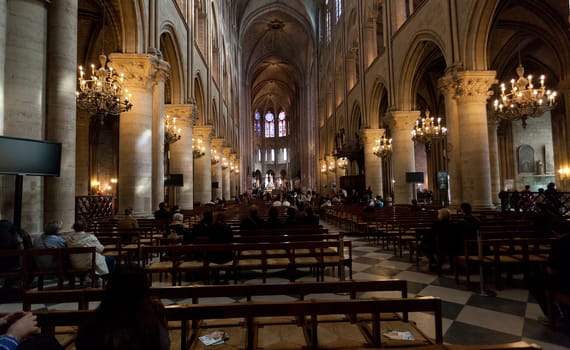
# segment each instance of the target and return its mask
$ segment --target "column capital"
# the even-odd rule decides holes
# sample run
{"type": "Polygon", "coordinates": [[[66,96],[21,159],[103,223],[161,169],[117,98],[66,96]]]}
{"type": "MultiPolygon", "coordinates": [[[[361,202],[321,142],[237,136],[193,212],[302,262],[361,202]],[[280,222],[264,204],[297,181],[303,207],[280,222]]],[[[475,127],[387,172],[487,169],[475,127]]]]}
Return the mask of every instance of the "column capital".
{"type": "Polygon", "coordinates": [[[492,113],[487,113],[487,124],[489,129],[493,129],[496,131],[500,123],[500,122],[496,116],[492,113]]]}
{"type": "Polygon", "coordinates": [[[363,129],[361,132],[362,138],[364,142],[365,145],[371,145],[375,144],[377,138],[378,139],[382,137],[382,136],[386,134],[385,129],[381,128],[377,129],[363,129]]]}
{"type": "Polygon", "coordinates": [[[177,118],[177,119],[186,123],[193,123],[195,120],[194,109],[194,105],[190,104],[165,104],[164,109],[165,113],[173,117],[177,118]]]}
{"type": "Polygon", "coordinates": [[[488,98],[494,93],[489,90],[492,85],[497,83],[497,80],[495,79],[496,73],[495,71],[460,71],[455,74],[456,90],[456,98],[460,100],[466,98],[474,99],[480,102],[485,103],[488,98]]]}
{"type": "Polygon", "coordinates": [[[154,55],[148,54],[133,54],[113,53],[109,55],[109,65],[119,73],[124,73],[125,85],[127,86],[143,88],[150,88],[155,83],[161,81],[165,81],[169,75],[170,69],[170,64],[154,55]]]}
{"type": "Polygon", "coordinates": [[[455,80],[453,74],[449,73],[446,73],[445,75],[441,77],[438,81],[438,87],[440,91],[440,93],[446,97],[446,98],[451,97],[451,98],[455,97],[456,93],[456,87],[457,85],[455,80]]]}
{"type": "Polygon", "coordinates": [[[193,133],[194,137],[199,138],[200,138],[204,141],[205,141],[209,142],[211,138],[212,128],[211,126],[195,126],[193,129],[193,133]]]}
{"type": "Polygon", "coordinates": [[[387,121],[390,128],[401,131],[407,130],[411,133],[416,121],[419,117],[421,112],[419,111],[391,111],[389,117],[387,121]]]}
{"type": "Polygon", "coordinates": [[[212,148],[216,148],[215,149],[220,151],[220,153],[222,152],[222,148],[224,141],[224,139],[222,138],[213,138],[212,141],[212,148]]]}
{"type": "Polygon", "coordinates": [[[222,152],[222,156],[226,158],[230,159],[230,156],[232,148],[230,147],[222,147],[221,152],[222,152]]]}

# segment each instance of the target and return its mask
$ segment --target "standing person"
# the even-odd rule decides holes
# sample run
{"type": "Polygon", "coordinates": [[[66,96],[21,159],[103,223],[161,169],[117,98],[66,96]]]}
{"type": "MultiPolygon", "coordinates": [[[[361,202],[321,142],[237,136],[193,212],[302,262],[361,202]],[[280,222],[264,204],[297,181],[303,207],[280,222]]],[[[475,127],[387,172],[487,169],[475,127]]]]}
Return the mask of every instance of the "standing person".
{"type": "MultiPolygon", "coordinates": [[[[66,243],[64,239],[58,235],[63,226],[63,222],[56,220],[48,222],[45,226],[44,232],[34,240],[33,247],[42,249],[45,248],[62,248],[66,246],[66,243]]],[[[41,270],[42,269],[50,270],[57,266],[56,256],[52,255],[35,256],[35,267],[41,270]]]]}
{"type": "Polygon", "coordinates": [[[117,267],[115,271],[111,273],[102,299],[100,304],[89,321],[79,327],[75,344],[77,350],[169,350],[170,344],[167,321],[165,316],[164,307],[160,301],[151,297],[149,291],[150,283],[146,273],[143,268],[133,264],[124,264],[117,267]]]}
{"type": "Polygon", "coordinates": [[[118,222],[118,228],[121,229],[135,229],[139,228],[138,221],[134,216],[132,208],[126,208],[124,211],[125,216],[121,218],[118,222]]]}
{"type": "MultiPolygon", "coordinates": [[[[73,228],[74,232],[69,235],[67,239],[67,247],[96,247],[96,271],[97,275],[107,275],[110,271],[112,272],[116,263],[114,257],[102,255],[104,248],[95,235],[90,232],[85,232],[85,224],[80,221],[74,223],[73,228]]],[[[91,262],[89,254],[73,254],[70,256],[71,264],[76,268],[85,268],[89,267],[91,262]]]]}

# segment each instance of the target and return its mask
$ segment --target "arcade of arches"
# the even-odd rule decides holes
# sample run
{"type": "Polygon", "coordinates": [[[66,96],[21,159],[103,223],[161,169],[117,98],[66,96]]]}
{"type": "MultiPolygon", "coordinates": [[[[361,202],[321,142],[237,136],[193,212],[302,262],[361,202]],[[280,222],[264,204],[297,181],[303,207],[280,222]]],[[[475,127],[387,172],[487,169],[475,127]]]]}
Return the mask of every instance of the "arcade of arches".
{"type": "MultiPolygon", "coordinates": [[[[229,199],[255,186],[319,191],[324,195],[339,189],[345,179],[356,179],[352,183],[398,203],[408,203],[418,188],[432,190],[434,200],[456,204],[467,200],[477,207],[488,208],[497,204],[499,190],[543,187],[549,182],[555,182],[559,190],[570,191],[570,114],[568,107],[570,42],[568,1],[494,0],[467,1],[431,0],[287,0],[182,0],[172,1],[100,0],[0,1],[0,135],[50,141],[63,144],[60,177],[24,176],[22,227],[36,233],[46,221],[56,217],[70,225],[74,218],[76,196],[103,194],[116,196],[118,211],[130,206],[139,214],[151,213],[164,198],[187,210],[216,198],[229,199]],[[117,117],[95,118],[76,106],[77,67],[96,63],[101,52],[106,54],[112,67],[125,75],[124,85],[131,94],[132,109],[117,117]],[[546,86],[557,91],[556,107],[537,118],[529,118],[524,129],[520,121],[496,120],[492,102],[500,92],[499,83],[510,81],[519,62],[530,75],[546,74],[546,86]],[[416,120],[428,111],[447,126],[447,137],[425,144],[413,142],[410,134],[416,120]],[[164,147],[164,116],[176,117],[181,139],[164,147]],[[380,158],[374,154],[375,141],[384,135],[392,140],[392,156],[380,158]],[[182,174],[182,186],[164,186],[165,175],[182,174]],[[405,181],[408,172],[424,173],[424,181],[413,186],[405,181]],[[447,190],[439,191],[438,174],[448,179],[447,190]]],[[[1,175],[1,218],[12,218],[14,203],[14,175],[1,175]]]]}

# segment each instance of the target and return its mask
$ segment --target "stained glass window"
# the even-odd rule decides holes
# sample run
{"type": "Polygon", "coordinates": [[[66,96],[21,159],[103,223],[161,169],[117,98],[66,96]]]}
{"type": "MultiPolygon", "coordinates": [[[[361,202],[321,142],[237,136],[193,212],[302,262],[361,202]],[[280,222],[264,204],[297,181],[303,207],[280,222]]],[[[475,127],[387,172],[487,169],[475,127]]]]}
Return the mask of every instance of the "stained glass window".
{"type": "Polygon", "coordinates": [[[265,137],[275,137],[275,127],[274,114],[270,111],[266,113],[265,118],[265,137]]]}
{"type": "Polygon", "coordinates": [[[279,118],[278,125],[279,132],[278,135],[280,137],[282,137],[287,135],[287,126],[286,115],[284,111],[283,111],[279,113],[278,120],[279,118]]]}
{"type": "Polygon", "coordinates": [[[254,117],[254,131],[256,136],[261,136],[261,116],[259,112],[260,111],[256,111],[254,117]]]}

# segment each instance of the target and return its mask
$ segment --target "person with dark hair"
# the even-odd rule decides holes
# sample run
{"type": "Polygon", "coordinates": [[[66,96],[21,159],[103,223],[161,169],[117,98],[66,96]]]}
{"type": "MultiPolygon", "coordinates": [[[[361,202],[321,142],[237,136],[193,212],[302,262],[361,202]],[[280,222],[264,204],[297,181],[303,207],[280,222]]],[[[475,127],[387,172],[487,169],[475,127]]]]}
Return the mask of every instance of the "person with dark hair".
{"type": "Polygon", "coordinates": [[[134,217],[133,213],[133,209],[129,207],[124,210],[124,216],[118,221],[118,225],[117,225],[119,229],[134,229],[139,228],[138,221],[136,217],[134,217]]]}
{"type": "Polygon", "coordinates": [[[278,207],[274,206],[273,206],[269,208],[267,221],[266,219],[264,227],[271,229],[278,228],[282,228],[283,224],[280,219],[279,216],[279,212],[278,207]]]}
{"type": "Polygon", "coordinates": [[[314,212],[313,208],[310,206],[306,206],[304,211],[305,215],[303,220],[303,224],[312,225],[319,225],[319,218],[314,212]]]}
{"type": "Polygon", "coordinates": [[[474,216],[473,217],[472,211],[472,207],[469,203],[465,202],[460,204],[460,210],[463,215],[462,219],[460,223],[461,233],[462,234],[461,239],[461,245],[464,240],[473,240],[477,239],[477,232],[481,224],[480,220],[474,216]]]}
{"type": "Polygon", "coordinates": [[[117,266],[116,270],[111,273],[102,299],[100,304],[89,321],[79,326],[75,344],[77,350],[168,350],[170,346],[167,321],[162,303],[150,295],[149,291],[150,283],[144,268],[134,264],[126,264],[117,266]]]}
{"type": "Polygon", "coordinates": [[[240,222],[240,230],[246,230],[259,229],[263,227],[263,221],[258,215],[258,209],[256,205],[251,205],[251,206],[249,210],[249,215],[240,222]]]}
{"type": "Polygon", "coordinates": [[[157,219],[170,219],[172,216],[168,203],[167,203],[163,201],[159,203],[159,209],[154,212],[154,218],[157,219]]]}
{"type": "Polygon", "coordinates": [[[421,211],[422,209],[417,200],[415,199],[414,198],[411,202],[411,205],[410,210],[413,211],[421,211]]]}
{"type": "MultiPolygon", "coordinates": [[[[58,220],[54,220],[47,223],[42,234],[35,239],[33,247],[36,248],[62,248],[66,246],[66,243],[64,239],[58,235],[63,226],[62,222],[58,220]]],[[[57,257],[52,255],[35,256],[35,267],[39,269],[45,269],[49,270],[57,266],[57,257]]]]}
{"type": "MultiPolygon", "coordinates": [[[[113,256],[103,256],[102,254],[104,247],[92,232],[85,232],[86,228],[85,223],[78,221],[73,224],[74,233],[67,236],[67,247],[96,247],[96,271],[97,275],[105,275],[113,271],[116,262],[113,256]]],[[[77,268],[88,268],[91,264],[90,254],[72,254],[70,257],[71,265],[77,268]]]]}

